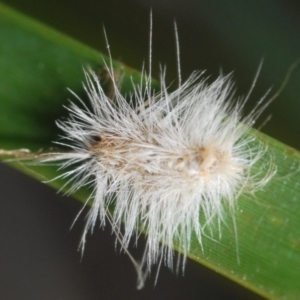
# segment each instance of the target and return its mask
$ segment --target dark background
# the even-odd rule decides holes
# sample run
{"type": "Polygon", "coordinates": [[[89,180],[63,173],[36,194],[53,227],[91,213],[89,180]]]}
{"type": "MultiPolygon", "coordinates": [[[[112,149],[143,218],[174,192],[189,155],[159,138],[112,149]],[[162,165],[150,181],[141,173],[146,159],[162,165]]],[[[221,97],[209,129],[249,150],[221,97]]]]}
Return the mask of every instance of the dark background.
{"type": "MultiPolygon", "coordinates": [[[[248,105],[249,110],[270,86],[275,91],[280,87],[289,67],[300,55],[300,6],[298,1],[269,0],[261,1],[225,1],[217,0],[195,1],[163,0],[151,1],[51,0],[28,1],[7,0],[3,2],[105,53],[106,48],[102,27],[104,23],[107,32],[113,56],[130,66],[140,69],[143,62],[148,60],[149,13],[152,6],[154,23],[153,38],[153,76],[157,78],[159,73],[159,62],[167,66],[167,79],[169,83],[177,78],[174,32],[174,17],[178,25],[181,50],[182,75],[185,80],[193,70],[206,69],[212,80],[222,71],[226,73],[233,71],[238,95],[245,95],[251,84],[260,62],[264,57],[264,64],[255,90],[248,105]]],[[[1,238],[0,271],[0,299],[256,299],[254,294],[203,267],[188,260],[185,276],[174,276],[167,268],[162,267],[157,286],[153,288],[153,276],[143,291],[135,291],[136,275],[127,256],[116,254],[114,250],[114,240],[108,227],[105,231],[98,230],[90,237],[82,260],[77,248],[85,220],[80,219],[70,232],[70,226],[82,205],[71,198],[63,197],[50,188],[5,166],[0,164],[0,186],[1,196],[0,223],[1,238]]],[[[300,106],[300,66],[294,72],[286,88],[267,110],[261,122],[272,112],[273,117],[262,130],[268,134],[300,150],[299,130],[300,126],[299,110],[300,106]]]]}

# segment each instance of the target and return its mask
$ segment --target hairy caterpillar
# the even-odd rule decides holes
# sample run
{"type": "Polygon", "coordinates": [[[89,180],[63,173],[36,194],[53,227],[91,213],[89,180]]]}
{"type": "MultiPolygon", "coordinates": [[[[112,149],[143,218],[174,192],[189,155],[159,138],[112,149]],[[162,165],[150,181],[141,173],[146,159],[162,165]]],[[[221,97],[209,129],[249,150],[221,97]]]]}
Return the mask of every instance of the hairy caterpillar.
{"type": "MultiPolygon", "coordinates": [[[[242,118],[241,113],[244,103],[230,104],[232,86],[228,76],[220,76],[213,84],[207,84],[202,73],[195,73],[173,93],[167,89],[162,71],[161,82],[162,92],[154,96],[151,86],[151,74],[145,74],[146,88],[136,87],[132,100],[129,104],[118,91],[113,74],[113,70],[109,68],[115,92],[113,99],[107,97],[93,72],[87,72],[87,89],[93,108],[91,112],[85,107],[72,105],[69,109],[70,120],[58,124],[65,132],[66,143],[74,151],[67,153],[51,153],[39,158],[44,161],[63,161],[62,166],[74,165],[74,169],[65,175],[73,176],[75,182],[71,189],[75,189],[92,180],[95,186],[95,190],[92,196],[94,203],[90,212],[82,243],[84,247],[85,235],[94,225],[99,215],[103,226],[107,216],[123,247],[127,249],[129,241],[135,234],[135,226],[139,226],[143,230],[148,232],[148,238],[143,269],[149,270],[153,264],[158,263],[165,259],[169,267],[173,267],[173,239],[178,239],[183,252],[183,258],[189,250],[189,238],[194,230],[201,244],[202,229],[213,221],[214,217],[222,220],[222,209],[224,205],[233,206],[238,195],[243,192],[260,188],[271,178],[273,172],[266,173],[259,181],[250,173],[252,166],[263,156],[265,148],[250,149],[251,138],[242,139],[249,127],[239,124],[240,120],[250,127],[262,109],[256,108],[248,118],[242,118]],[[111,203],[115,204],[115,212],[111,216],[106,207],[111,203]],[[199,224],[199,210],[205,215],[206,224],[199,224]],[[122,220],[124,224],[124,231],[120,230],[122,220]]],[[[144,281],[144,275],[140,272],[140,282],[144,281]]]]}

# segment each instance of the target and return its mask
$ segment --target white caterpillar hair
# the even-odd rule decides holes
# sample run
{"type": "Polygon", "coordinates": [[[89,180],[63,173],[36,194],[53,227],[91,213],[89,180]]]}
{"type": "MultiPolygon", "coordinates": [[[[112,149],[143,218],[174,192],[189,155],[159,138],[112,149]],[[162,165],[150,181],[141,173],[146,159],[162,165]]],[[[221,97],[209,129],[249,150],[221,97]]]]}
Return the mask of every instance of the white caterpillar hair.
{"type": "MultiPolygon", "coordinates": [[[[75,151],[57,154],[46,160],[64,160],[63,167],[77,165],[62,176],[72,176],[76,182],[72,187],[73,191],[92,179],[95,187],[92,197],[93,202],[88,217],[81,244],[84,248],[86,232],[93,228],[98,217],[104,226],[106,217],[110,217],[110,222],[122,245],[126,249],[137,228],[147,233],[147,243],[145,255],[148,268],[157,263],[164,257],[168,267],[173,268],[173,242],[177,239],[184,258],[189,251],[191,235],[193,231],[201,244],[202,229],[216,217],[222,221],[223,204],[233,207],[239,193],[256,190],[268,181],[271,173],[257,181],[251,173],[252,165],[263,156],[263,148],[252,149],[249,145],[254,138],[244,138],[244,134],[249,130],[248,126],[240,124],[242,104],[233,105],[229,102],[231,85],[228,77],[220,77],[211,84],[206,84],[204,79],[196,83],[202,75],[195,73],[178,90],[168,93],[164,80],[161,81],[162,92],[153,96],[149,85],[146,90],[147,106],[144,102],[145,95],[138,86],[129,104],[116,88],[114,103],[105,95],[95,74],[91,72],[86,74],[87,85],[86,89],[93,109],[80,108],[73,103],[69,109],[70,117],[68,121],[57,123],[65,133],[66,144],[75,151]],[[205,224],[199,224],[199,213],[205,215],[205,224]],[[109,204],[114,204],[114,211],[111,216],[108,209],[109,204]],[[121,222],[124,222],[124,230],[121,234],[121,222]]],[[[253,119],[248,117],[245,121],[250,126],[253,119]]]]}
{"type": "Polygon", "coordinates": [[[166,85],[163,70],[160,79],[161,91],[155,95],[151,86],[151,74],[143,74],[146,85],[136,85],[129,101],[119,92],[112,67],[108,67],[114,89],[114,96],[111,100],[104,92],[94,71],[85,71],[86,83],[85,88],[91,104],[91,110],[81,102],[80,106],[73,104],[68,108],[70,116],[67,121],[59,121],[58,126],[65,132],[63,144],[71,148],[72,152],[47,154],[44,161],[62,161],[61,167],[74,166],[71,170],[65,172],[62,177],[70,176],[73,180],[71,192],[89,183],[93,184],[94,190],[87,202],[92,202],[81,243],[83,251],[87,232],[93,229],[98,218],[104,227],[107,218],[117,238],[136,266],[138,273],[138,288],[142,288],[146,276],[154,264],[159,264],[163,261],[172,269],[174,253],[173,246],[175,238],[182,253],[183,267],[190,248],[191,236],[193,232],[200,243],[204,228],[212,223],[215,219],[222,220],[224,204],[233,210],[236,199],[241,193],[249,191],[253,192],[265,185],[275,173],[271,167],[265,174],[253,174],[252,167],[265,153],[265,146],[253,146],[254,136],[246,135],[265,105],[259,104],[248,118],[242,118],[242,109],[249,96],[242,101],[232,102],[232,84],[230,76],[220,76],[209,85],[201,72],[195,72],[173,92],[169,91],[166,85]],[[132,237],[138,239],[137,228],[147,234],[146,246],[142,263],[138,266],[127,250],[132,237]],[[201,213],[204,217],[204,222],[198,221],[201,213]],[[114,208],[112,214],[108,208],[111,204],[114,208]]]}

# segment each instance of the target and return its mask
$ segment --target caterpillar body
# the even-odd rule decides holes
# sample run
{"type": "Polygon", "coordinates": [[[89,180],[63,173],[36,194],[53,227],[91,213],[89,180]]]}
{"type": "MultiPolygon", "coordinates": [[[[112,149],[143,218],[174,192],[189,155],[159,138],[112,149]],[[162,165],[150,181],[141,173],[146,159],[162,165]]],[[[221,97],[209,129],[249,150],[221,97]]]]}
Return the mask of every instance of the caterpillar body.
{"type": "MultiPolygon", "coordinates": [[[[181,261],[183,269],[190,246],[192,233],[201,245],[204,229],[210,226],[215,220],[222,221],[224,205],[232,211],[239,195],[245,192],[254,192],[266,185],[276,172],[276,168],[270,163],[270,168],[253,174],[253,166],[262,158],[266,151],[266,146],[258,143],[253,143],[255,136],[248,134],[257,118],[274,97],[265,103],[261,99],[250,115],[243,117],[242,110],[251,93],[256,77],[248,95],[244,100],[233,101],[233,85],[230,74],[226,76],[220,75],[213,83],[208,83],[203,72],[194,72],[182,85],[179,66],[179,88],[170,92],[164,79],[165,71],[161,72],[160,84],[161,90],[155,94],[151,82],[151,53],[149,73],[143,72],[144,85],[134,85],[134,91],[129,101],[119,91],[112,66],[107,67],[113,89],[113,96],[108,97],[101,86],[98,76],[91,70],[85,71],[86,82],[85,89],[90,101],[90,108],[81,101],[79,105],[73,103],[68,107],[69,119],[56,122],[63,131],[63,145],[69,147],[70,151],[38,155],[37,160],[44,162],[59,162],[61,168],[69,167],[60,177],[69,177],[72,182],[70,192],[89,184],[93,186],[93,192],[87,201],[91,204],[81,242],[81,249],[84,250],[86,234],[93,229],[98,219],[103,227],[108,220],[119,242],[134,264],[138,274],[138,288],[142,287],[147,276],[153,265],[164,263],[171,269],[174,265],[174,240],[181,250],[181,261]],[[136,228],[147,234],[144,255],[139,265],[128,251],[130,240],[140,238],[136,228]],[[111,204],[114,208],[112,213],[108,208],[111,204]],[[199,217],[200,213],[204,221],[200,222],[199,217]]],[[[177,269],[181,263],[178,259],[177,269]]]]}

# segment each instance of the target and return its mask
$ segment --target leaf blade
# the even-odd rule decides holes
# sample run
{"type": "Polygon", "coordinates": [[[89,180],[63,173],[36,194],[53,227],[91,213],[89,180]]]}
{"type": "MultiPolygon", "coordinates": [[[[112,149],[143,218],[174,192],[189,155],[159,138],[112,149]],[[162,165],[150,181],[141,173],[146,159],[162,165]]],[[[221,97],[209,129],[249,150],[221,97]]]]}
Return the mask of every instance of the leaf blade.
{"type": "MultiPolygon", "coordinates": [[[[0,127],[0,148],[29,148],[34,151],[41,148],[48,149],[51,145],[51,141],[56,139],[58,132],[53,121],[65,116],[66,112],[62,106],[67,104],[68,93],[66,87],[83,97],[82,83],[83,77],[82,66],[90,66],[94,68],[101,68],[103,61],[99,53],[71,39],[28,19],[0,4],[0,44],[5,46],[0,47],[0,94],[1,104],[0,127]]],[[[213,240],[208,237],[203,237],[203,250],[193,238],[190,257],[254,291],[269,298],[282,298],[296,299],[300,292],[298,286],[298,274],[296,266],[300,264],[300,232],[297,226],[300,220],[299,197],[299,187],[300,177],[297,169],[300,163],[300,156],[298,152],[264,135],[253,131],[257,138],[267,144],[279,169],[275,180],[253,198],[242,196],[237,202],[235,220],[238,233],[238,244],[236,240],[234,225],[229,211],[222,229],[222,239],[213,240]]],[[[47,178],[54,178],[57,173],[54,168],[29,166],[25,168],[17,163],[13,165],[37,178],[41,173],[47,178]]],[[[126,74],[124,81],[125,89],[129,90],[131,77],[139,81],[138,73],[116,62],[114,66],[126,74]]],[[[90,191],[82,190],[74,196],[84,202],[90,191]]],[[[50,184],[58,189],[62,186],[62,182],[56,181],[50,184]]],[[[214,228],[213,236],[218,237],[218,228],[214,228]]],[[[269,163],[267,158],[262,164],[269,163]]]]}

